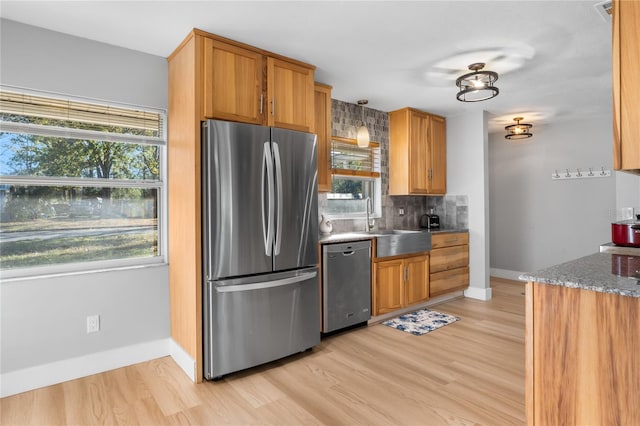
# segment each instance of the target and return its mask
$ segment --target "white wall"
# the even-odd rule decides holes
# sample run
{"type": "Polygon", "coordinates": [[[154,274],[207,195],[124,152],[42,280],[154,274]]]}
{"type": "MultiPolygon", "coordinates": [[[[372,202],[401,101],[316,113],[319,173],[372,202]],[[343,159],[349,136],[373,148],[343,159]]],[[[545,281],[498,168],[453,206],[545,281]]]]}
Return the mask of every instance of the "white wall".
{"type": "MultiPolygon", "coordinates": [[[[145,268],[4,282],[0,283],[1,323],[0,369],[2,385],[1,396],[73,377],[80,371],[95,372],[100,370],[101,365],[93,365],[88,369],[72,360],[79,360],[91,364],[100,359],[100,354],[113,354],[116,349],[120,365],[140,361],[140,353],[153,357],[168,354],[170,332],[169,315],[168,266],[161,265],[145,268]],[[86,315],[101,314],[102,332],[86,335],[86,315]],[[64,375],[45,367],[53,365],[68,369],[64,375]],[[124,348],[132,348],[129,354],[124,348]]],[[[68,95],[167,109],[167,63],[163,58],[74,37],[2,19],[0,38],[0,84],[47,91],[68,95]]]]}
{"type": "Polygon", "coordinates": [[[634,208],[636,214],[640,214],[640,176],[624,172],[615,172],[616,190],[616,208],[619,209],[630,207],[634,208]]]}
{"type": "Polygon", "coordinates": [[[600,244],[610,241],[610,229],[611,215],[616,205],[616,181],[615,177],[553,181],[550,176],[557,168],[559,173],[568,168],[575,172],[578,167],[584,169],[590,167],[612,169],[612,117],[608,115],[595,119],[534,125],[532,138],[520,141],[507,141],[502,133],[491,134],[489,138],[489,148],[491,224],[491,263],[492,271],[506,272],[513,271],[512,279],[522,272],[530,272],[597,252],[600,244]]]}
{"type": "Polygon", "coordinates": [[[470,247],[470,286],[465,292],[465,296],[484,300],[491,299],[491,290],[489,282],[489,190],[488,167],[487,115],[484,111],[480,110],[451,117],[447,117],[447,194],[468,194],[468,212],[470,247]]]}

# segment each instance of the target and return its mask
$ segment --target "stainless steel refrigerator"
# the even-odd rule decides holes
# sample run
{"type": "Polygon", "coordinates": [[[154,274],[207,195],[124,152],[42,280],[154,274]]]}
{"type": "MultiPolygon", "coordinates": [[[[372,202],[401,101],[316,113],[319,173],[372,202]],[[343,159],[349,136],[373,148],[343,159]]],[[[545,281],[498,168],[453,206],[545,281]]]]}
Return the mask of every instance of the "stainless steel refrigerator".
{"type": "Polygon", "coordinates": [[[203,122],[202,144],[203,242],[203,288],[204,375],[206,379],[215,379],[229,373],[265,363],[311,348],[320,342],[318,268],[317,156],[316,135],[276,128],[213,120],[203,122]]]}

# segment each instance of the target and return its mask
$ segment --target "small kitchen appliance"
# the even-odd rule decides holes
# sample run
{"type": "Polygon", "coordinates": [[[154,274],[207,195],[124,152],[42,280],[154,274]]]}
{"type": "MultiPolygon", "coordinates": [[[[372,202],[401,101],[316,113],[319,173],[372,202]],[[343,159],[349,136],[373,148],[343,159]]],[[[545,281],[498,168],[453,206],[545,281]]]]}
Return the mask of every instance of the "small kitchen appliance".
{"type": "Polygon", "coordinates": [[[434,213],[434,209],[432,207],[429,214],[425,214],[421,216],[420,223],[420,227],[423,228],[427,229],[438,228],[440,227],[440,222],[439,217],[438,215],[434,213]]]}
{"type": "Polygon", "coordinates": [[[615,222],[611,224],[612,238],[612,242],[617,245],[632,247],[640,247],[640,214],[636,216],[636,220],[631,219],[615,222]]]}

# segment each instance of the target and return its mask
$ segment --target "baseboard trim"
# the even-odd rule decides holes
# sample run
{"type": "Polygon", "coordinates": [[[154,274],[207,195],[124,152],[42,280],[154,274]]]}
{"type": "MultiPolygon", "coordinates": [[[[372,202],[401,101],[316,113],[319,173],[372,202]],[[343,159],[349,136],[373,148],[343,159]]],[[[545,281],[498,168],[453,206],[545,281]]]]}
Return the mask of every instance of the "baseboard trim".
{"type": "Polygon", "coordinates": [[[194,383],[197,382],[195,375],[196,367],[195,360],[174,340],[170,338],[170,354],[176,363],[187,375],[194,383]]]}
{"type": "Polygon", "coordinates": [[[27,368],[6,373],[0,374],[0,397],[4,397],[92,375],[138,363],[170,355],[170,339],[166,338],[91,354],[27,368]]]}
{"type": "Polygon", "coordinates": [[[496,268],[490,268],[490,275],[494,277],[512,280],[517,281],[522,281],[518,279],[520,275],[524,274],[524,272],[508,270],[496,268]]]}
{"type": "Polygon", "coordinates": [[[485,301],[492,299],[492,288],[483,288],[473,287],[469,286],[464,292],[464,296],[470,298],[485,301]]]}

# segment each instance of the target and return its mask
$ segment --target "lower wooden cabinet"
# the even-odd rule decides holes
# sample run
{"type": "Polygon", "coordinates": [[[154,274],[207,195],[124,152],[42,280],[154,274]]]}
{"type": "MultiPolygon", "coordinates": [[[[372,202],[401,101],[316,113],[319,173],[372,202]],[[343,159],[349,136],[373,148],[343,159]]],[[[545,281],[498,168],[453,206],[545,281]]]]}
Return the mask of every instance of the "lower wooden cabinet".
{"type": "Polygon", "coordinates": [[[430,253],[430,290],[429,297],[436,297],[447,293],[464,289],[468,287],[469,283],[469,256],[468,233],[441,233],[432,235],[432,250],[430,253]]]}
{"type": "Polygon", "coordinates": [[[526,364],[525,377],[527,426],[550,425],[638,425],[640,418],[640,373],[638,369],[638,353],[640,349],[640,298],[560,286],[528,282],[526,294],[526,364]]]}
{"type": "Polygon", "coordinates": [[[457,268],[445,271],[430,274],[430,297],[434,297],[455,291],[464,289],[469,286],[469,269],[467,265],[466,267],[457,268]]]}
{"type": "Polygon", "coordinates": [[[429,296],[429,255],[421,254],[386,260],[376,261],[374,265],[373,316],[387,313],[428,300],[429,296]]]}

